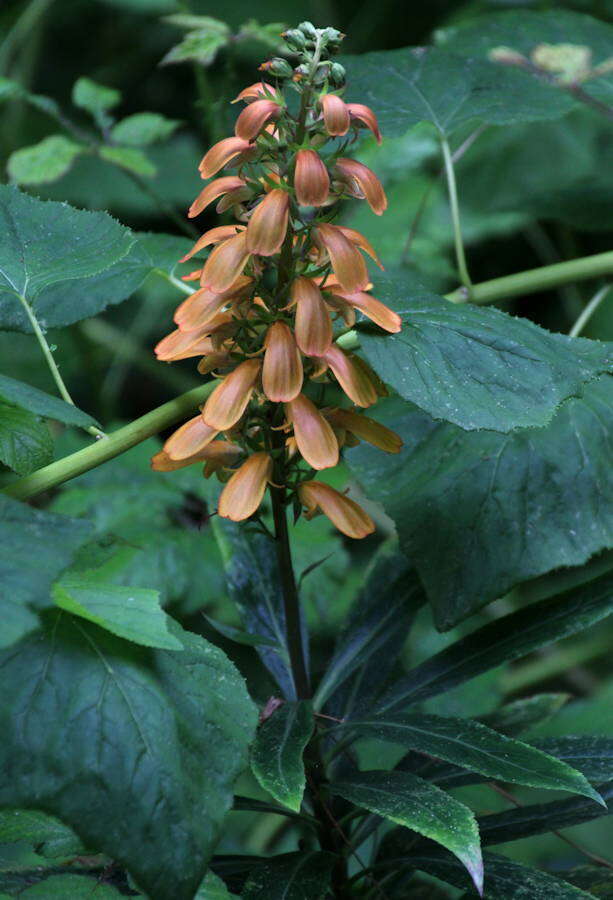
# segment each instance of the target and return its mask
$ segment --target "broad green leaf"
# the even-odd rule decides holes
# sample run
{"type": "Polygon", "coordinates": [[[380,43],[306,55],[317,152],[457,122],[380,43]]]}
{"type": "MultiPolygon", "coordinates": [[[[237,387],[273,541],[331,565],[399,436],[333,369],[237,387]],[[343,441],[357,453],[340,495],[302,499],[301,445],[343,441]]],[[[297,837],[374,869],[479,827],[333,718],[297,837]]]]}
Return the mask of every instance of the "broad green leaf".
{"type": "Polygon", "coordinates": [[[4,375],[0,375],[0,400],[40,416],[56,420],[65,424],[86,427],[99,424],[95,419],[71,404],[31,386],[4,375]]]}
{"type": "Polygon", "coordinates": [[[39,811],[10,809],[0,811],[0,843],[6,844],[24,841],[35,847],[38,854],[47,858],[65,857],[72,854],[84,854],[86,850],[73,831],[57,819],[39,811]]]}
{"type": "Polygon", "coordinates": [[[613,508],[601,500],[612,491],[610,458],[613,435],[613,379],[607,376],[586,387],[583,398],[566,401],[547,428],[520,431],[505,436],[491,432],[467,432],[450,424],[442,424],[396,399],[382,402],[377,408],[376,418],[392,427],[404,439],[405,447],[394,457],[360,446],[348,454],[349,465],[369,497],[380,502],[396,524],[400,546],[414,564],[434,609],[438,628],[447,629],[522,582],[562,567],[582,565],[594,554],[613,545],[613,508]]]}
{"type": "Polygon", "coordinates": [[[466,430],[483,429],[505,432],[520,428],[546,425],[550,421],[563,400],[582,393],[586,385],[601,373],[613,370],[613,353],[610,345],[548,332],[526,319],[514,318],[498,310],[452,303],[425,290],[412,275],[397,275],[376,280],[375,289],[376,296],[402,316],[404,325],[399,333],[391,335],[365,327],[359,336],[365,357],[380,377],[405,399],[414,403],[434,418],[450,422],[466,430]]]}
{"type": "Polygon", "coordinates": [[[502,706],[489,715],[481,717],[480,721],[487,726],[510,736],[517,735],[550,718],[569,700],[570,695],[562,693],[544,693],[512,701],[502,706]]]}
{"type": "Polygon", "coordinates": [[[7,171],[10,178],[15,183],[25,185],[33,185],[52,182],[62,177],[70,168],[73,161],[87,148],[61,135],[51,135],[37,144],[14,151],[9,158],[7,165],[7,171]]]}
{"type": "Polygon", "coordinates": [[[599,801],[599,796],[581,773],[565,763],[526,744],[498,733],[473,720],[422,714],[386,714],[376,717],[349,722],[346,726],[359,735],[393,743],[452,763],[468,770],[478,772],[493,779],[539,788],[570,791],[599,801]]]}
{"type": "Polygon", "coordinates": [[[254,733],[256,714],[241,677],[222,652],[194,634],[179,633],[185,651],[173,652],[145,649],[119,639],[93,625],[60,611],[48,613],[42,631],[2,654],[0,665],[5,692],[1,709],[4,782],[0,788],[0,803],[11,806],[33,806],[57,816],[73,828],[87,846],[103,852],[125,865],[143,890],[155,897],[172,896],[180,900],[191,900],[202,880],[224,816],[232,802],[232,782],[247,763],[246,749],[254,733]]]}
{"type": "Polygon", "coordinates": [[[64,874],[54,874],[42,879],[35,884],[19,892],[18,896],[23,898],[43,900],[91,900],[118,900],[125,896],[115,887],[100,880],[96,875],[64,874]]]}
{"type": "Polygon", "coordinates": [[[51,584],[72,561],[77,550],[91,535],[91,525],[85,521],[80,521],[38,510],[0,494],[0,545],[2,549],[0,556],[0,603],[3,627],[0,631],[0,647],[8,646],[27,632],[38,626],[35,609],[52,605],[50,593],[51,584]]]}
{"type": "Polygon", "coordinates": [[[330,853],[317,851],[301,851],[303,852],[285,854],[273,857],[254,867],[241,894],[241,900],[323,900],[328,895],[331,873],[336,858],[330,853]]]}
{"type": "Polygon", "coordinates": [[[180,124],[179,121],[169,119],[159,113],[143,112],[126,117],[114,125],[111,131],[111,137],[117,143],[130,146],[146,146],[166,139],[171,136],[180,124]]]}
{"type": "Polygon", "coordinates": [[[102,159],[136,174],[147,177],[153,177],[157,171],[156,167],[142,151],[136,147],[103,146],[99,148],[99,154],[102,159]]]}
{"type": "Polygon", "coordinates": [[[32,330],[19,298],[25,296],[43,327],[66,325],[96,313],[114,300],[112,294],[104,298],[88,296],[93,277],[108,270],[126,256],[135,239],[131,232],[104,213],[75,210],[64,204],[40,201],[19,192],[16,187],[0,186],[0,228],[4,236],[0,250],[0,328],[28,332],[32,330]]]}
{"type": "Polygon", "coordinates": [[[220,49],[226,46],[229,39],[228,35],[212,32],[204,28],[187,33],[183,40],[168,51],[161,61],[161,65],[186,62],[193,62],[207,67],[213,63],[220,49]]]}
{"type": "Polygon", "coordinates": [[[81,77],[75,83],[72,90],[72,102],[92,115],[97,122],[106,121],[105,114],[121,102],[121,94],[118,90],[101,85],[86,77],[81,77]]]}
{"type": "Polygon", "coordinates": [[[558,118],[574,107],[574,100],[555,88],[528,75],[483,59],[472,59],[438,48],[409,47],[395,50],[377,51],[342,59],[347,70],[348,100],[366,104],[374,110],[384,135],[399,136],[420,122],[430,122],[446,136],[468,121],[478,121],[498,125],[558,118]]]}
{"type": "Polygon", "coordinates": [[[331,791],[358,806],[408,828],[440,844],[452,852],[466,868],[479,891],[483,883],[483,869],[478,828],[473,813],[463,804],[421,779],[404,772],[369,771],[354,774],[330,785],[331,791]]]}
{"type": "Polygon", "coordinates": [[[278,801],[296,812],[300,812],[305,786],[305,778],[303,753],[314,729],[314,722],[312,705],[309,701],[285,702],[277,709],[259,726],[254,744],[251,749],[251,768],[262,787],[278,801]]]}
{"type": "Polygon", "coordinates": [[[172,621],[160,607],[160,597],[158,591],[100,583],[96,579],[65,574],[53,589],[53,598],[56,605],[68,612],[81,617],[125,639],[144,646],[170,650],[183,650],[183,643],[168,629],[172,621]]]}
{"type": "Polygon", "coordinates": [[[208,872],[198,890],[193,900],[232,900],[236,895],[230,893],[222,879],[212,872],[208,872]]]}
{"type": "Polygon", "coordinates": [[[53,440],[45,422],[26,410],[0,402],[0,461],[20,475],[26,475],[49,463],[53,457],[53,440]]]}

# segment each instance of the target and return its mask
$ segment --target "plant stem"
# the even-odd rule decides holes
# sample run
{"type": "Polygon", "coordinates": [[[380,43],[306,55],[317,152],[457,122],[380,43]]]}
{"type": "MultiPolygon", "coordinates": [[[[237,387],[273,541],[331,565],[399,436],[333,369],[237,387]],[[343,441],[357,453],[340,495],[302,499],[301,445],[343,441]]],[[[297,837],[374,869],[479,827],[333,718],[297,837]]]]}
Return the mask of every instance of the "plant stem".
{"type": "Polygon", "coordinates": [[[606,296],[611,288],[610,283],[601,288],[587,304],[569,332],[569,336],[574,337],[580,335],[583,329],[606,296]]]}
{"type": "Polygon", "coordinates": [[[455,251],[458,270],[461,282],[469,295],[472,287],[465,256],[461,227],[458,197],[453,160],[449,144],[445,136],[440,132],[440,139],[445,168],[454,236],[455,251]]]}
{"type": "MultiPolygon", "coordinates": [[[[48,343],[30,304],[24,295],[20,294],[18,296],[24,310],[44,355],[54,380],[61,396],[66,403],[76,406],[63,380],[48,343]]],[[[104,432],[94,426],[90,426],[85,429],[88,433],[97,438],[102,438],[106,437],[104,432]]]]}
{"type": "Polygon", "coordinates": [[[26,500],[67,481],[117,456],[175,423],[191,412],[208,397],[216,383],[211,381],[187,392],[166,403],[120,429],[106,436],[105,440],[99,441],[10,484],[3,489],[4,493],[18,500],[26,500]]]}

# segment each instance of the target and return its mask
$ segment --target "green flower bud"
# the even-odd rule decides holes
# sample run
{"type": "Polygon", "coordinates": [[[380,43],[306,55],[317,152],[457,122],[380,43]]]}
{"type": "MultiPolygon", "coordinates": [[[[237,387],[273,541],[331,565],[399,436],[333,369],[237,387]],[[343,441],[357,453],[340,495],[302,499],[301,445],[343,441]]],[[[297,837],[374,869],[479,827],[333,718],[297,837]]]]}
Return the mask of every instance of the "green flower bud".
{"type": "Polygon", "coordinates": [[[280,78],[288,78],[293,76],[294,71],[290,64],[285,59],[276,57],[271,60],[267,70],[273,75],[280,78]]]}
{"type": "Polygon", "coordinates": [[[283,33],[283,36],[286,42],[291,49],[300,52],[306,48],[306,39],[302,31],[298,29],[292,29],[283,33]]]}
{"type": "Polygon", "coordinates": [[[299,24],[298,28],[306,37],[312,40],[315,40],[317,36],[317,30],[311,22],[306,21],[299,24]]]}
{"type": "Polygon", "coordinates": [[[346,72],[343,66],[337,62],[333,62],[330,68],[330,73],[329,75],[330,81],[334,87],[341,87],[345,84],[346,72]]]}

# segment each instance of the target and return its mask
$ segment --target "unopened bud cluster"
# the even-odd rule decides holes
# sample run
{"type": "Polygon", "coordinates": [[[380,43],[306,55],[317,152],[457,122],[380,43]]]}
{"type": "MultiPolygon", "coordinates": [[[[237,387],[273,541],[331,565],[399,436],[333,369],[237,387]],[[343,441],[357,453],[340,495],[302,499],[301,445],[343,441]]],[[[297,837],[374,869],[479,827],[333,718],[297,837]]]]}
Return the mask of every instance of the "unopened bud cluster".
{"type": "Polygon", "coordinates": [[[341,99],[345,70],[331,59],[344,36],[333,28],[317,29],[309,22],[283,34],[289,48],[298,57],[295,67],[279,57],[261,65],[264,78],[241,91],[235,101],[246,104],[236,119],[235,133],[211,147],[198,168],[207,183],[187,213],[196,218],[214,201],[218,213],[230,212],[235,221],[208,229],[183,260],[208,252],[207,260],[185,278],[199,282],[199,288],[176,309],[176,329],[156,346],[157,359],[168,361],[199,357],[198,371],[218,379],[200,414],[181,426],[153,459],[153,468],[166,471],[203,461],[205,477],[215,473],[225,485],[219,500],[218,514],[239,522],[256,514],[268,486],[309,518],[322,510],[345,535],[360,539],[375,530],[372,520],[357,503],[314,477],[316,472],[337,465],[341,448],[364,440],[388,452],[398,452],[402,443],[396,434],[361,412],[386,393],[384,385],[360,357],[346,352],[335,342],[339,332],[354,325],[357,310],[388,333],[400,331],[400,317],[369,293],[370,283],[363,252],[381,265],[374,249],[359,231],[333,223],[343,198],[366,200],[375,215],[382,215],[388,203],[376,174],[344,153],[365,126],[381,142],[376,116],[368,107],[341,99]],[[289,112],[285,93],[289,89],[301,94],[298,115],[289,112]]]}

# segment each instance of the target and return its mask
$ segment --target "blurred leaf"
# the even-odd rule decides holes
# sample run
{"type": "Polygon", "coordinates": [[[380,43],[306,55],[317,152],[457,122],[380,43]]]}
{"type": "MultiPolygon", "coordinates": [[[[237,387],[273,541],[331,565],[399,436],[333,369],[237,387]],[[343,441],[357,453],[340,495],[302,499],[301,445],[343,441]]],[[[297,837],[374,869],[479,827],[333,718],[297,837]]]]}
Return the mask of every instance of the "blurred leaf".
{"type": "Polygon", "coordinates": [[[103,883],[97,875],[73,874],[54,874],[44,877],[35,884],[20,891],[18,897],[37,898],[44,900],[89,900],[93,897],[100,900],[118,900],[125,895],[111,885],[103,883]]]}
{"type": "Polygon", "coordinates": [[[411,276],[397,276],[378,279],[374,290],[379,298],[403,316],[403,329],[397,334],[373,333],[365,328],[360,334],[360,341],[367,360],[381,378],[407,400],[411,401],[435,418],[454,423],[464,429],[485,429],[506,432],[523,427],[542,426],[550,421],[563,400],[581,393],[586,385],[600,374],[612,370],[612,348],[605,344],[548,332],[526,319],[514,318],[498,310],[455,304],[428,292],[411,276]]]}
{"type": "Polygon", "coordinates": [[[479,835],[475,819],[471,811],[459,801],[421,779],[404,772],[367,771],[355,774],[338,782],[333,782],[330,787],[331,791],[354,804],[421,834],[449,849],[465,867],[479,890],[483,881],[483,871],[479,835]]]}
{"type": "Polygon", "coordinates": [[[361,446],[348,453],[349,464],[369,496],[381,502],[396,524],[401,548],[412,559],[435,611],[438,627],[448,629],[523,581],[564,566],[581,566],[595,553],[613,544],[613,510],[601,501],[611,480],[612,379],[605,377],[586,386],[583,398],[566,400],[548,428],[519,431],[507,436],[485,431],[469,433],[450,424],[436,423],[423,413],[395,398],[379,405],[376,418],[392,427],[405,440],[405,447],[394,458],[361,446]]]}
{"type": "Polygon", "coordinates": [[[169,650],[183,650],[183,644],[169,630],[170,619],[159,606],[159,592],[152,590],[99,583],[96,579],[65,574],[53,589],[53,598],[56,605],[68,612],[86,619],[118,636],[141,645],[169,650]]]}
{"type": "Polygon", "coordinates": [[[285,702],[278,708],[259,726],[251,751],[251,768],[261,786],[276,800],[296,812],[300,812],[305,786],[305,776],[303,758],[303,753],[314,729],[313,709],[310,701],[285,702]]]}
{"type": "Polygon", "coordinates": [[[229,26],[223,21],[207,15],[199,15],[182,12],[171,15],[165,17],[163,21],[178,28],[189,31],[198,30],[226,37],[229,37],[231,33],[229,26]]]}
{"type": "Polygon", "coordinates": [[[155,175],[157,171],[155,166],[142,151],[134,147],[101,146],[98,151],[100,156],[105,160],[136,174],[147,177],[151,177],[155,175]]]}
{"type": "MultiPolygon", "coordinates": [[[[568,701],[570,695],[562,693],[545,693],[515,700],[501,707],[491,714],[480,719],[482,723],[495,730],[511,736],[517,735],[550,718],[568,701]]],[[[553,751],[552,755],[557,755],[553,751]]]]}
{"type": "Polygon", "coordinates": [[[73,831],[57,819],[39,811],[10,809],[0,811],[0,843],[6,844],[23,841],[32,845],[38,854],[50,859],[64,857],[73,854],[83,854],[86,850],[73,831]]]}
{"type": "Polygon", "coordinates": [[[613,872],[610,870],[598,865],[587,865],[581,866],[564,873],[564,878],[572,884],[586,891],[591,895],[602,900],[613,900],[613,872]]]}
{"type": "Polygon", "coordinates": [[[208,872],[198,890],[193,900],[232,900],[236,895],[230,893],[221,878],[212,872],[208,872]]]}
{"type": "Polygon", "coordinates": [[[53,442],[49,429],[44,421],[26,410],[0,402],[0,461],[20,475],[26,475],[47,464],[53,459],[53,442]]]}
{"type": "Polygon", "coordinates": [[[109,120],[107,113],[121,102],[121,91],[98,84],[90,79],[82,76],[74,84],[72,91],[72,102],[89,113],[100,126],[105,126],[109,120]]]}
{"type": "MultiPolygon", "coordinates": [[[[166,19],[173,24],[180,24],[175,20],[201,19],[206,21],[198,25],[196,29],[188,32],[180,43],[171,48],[161,60],[161,65],[191,61],[204,66],[208,66],[212,64],[219,50],[227,44],[231,36],[228,26],[208,17],[184,16],[174,16],[166,19]]],[[[184,24],[179,27],[186,27],[184,24]]]]}
{"type": "Polygon", "coordinates": [[[0,541],[3,551],[0,561],[0,583],[3,589],[1,598],[3,626],[0,636],[0,646],[6,647],[39,624],[33,609],[51,605],[50,588],[52,583],[70,564],[78,548],[90,537],[91,527],[88,522],[75,520],[34,509],[0,494],[0,541]],[[37,565],[31,565],[34,558],[37,565]]]}
{"type": "Polygon", "coordinates": [[[96,420],[73,405],[24,383],[4,375],[0,375],[0,400],[19,407],[37,415],[48,418],[68,424],[86,428],[92,425],[99,425],[96,420]]]}
{"type": "Polygon", "coordinates": [[[274,647],[278,646],[275,641],[260,635],[250,633],[213,619],[204,613],[204,617],[209,625],[216,631],[224,637],[229,640],[242,645],[256,647],[260,645],[274,647]]]}
{"type": "Polygon", "coordinates": [[[176,120],[169,119],[159,113],[143,112],[126,117],[115,124],[111,130],[111,138],[118,143],[131,146],[146,146],[166,139],[171,136],[181,123],[176,120]]]}
{"type": "Polygon", "coordinates": [[[0,75],[0,103],[19,97],[22,94],[23,88],[18,82],[0,75]]]}
{"type": "Polygon", "coordinates": [[[331,874],[336,859],[331,853],[315,851],[303,851],[301,852],[284,854],[270,858],[254,867],[241,894],[241,900],[324,900],[328,892],[331,874]]]}
{"type": "Polygon", "coordinates": [[[261,42],[269,52],[274,53],[287,54],[287,46],[281,37],[281,33],[286,30],[286,24],[279,22],[273,22],[265,24],[260,24],[256,19],[250,19],[242,24],[237,35],[237,39],[249,39],[261,42]]]}
{"type": "Polygon", "coordinates": [[[10,179],[17,184],[31,185],[52,182],[63,176],[70,168],[76,157],[88,149],[61,135],[53,135],[44,139],[36,145],[25,147],[12,153],[9,158],[7,165],[7,171],[10,179]]]}
{"type": "Polygon", "coordinates": [[[50,614],[42,631],[4,654],[0,661],[5,689],[3,715],[3,770],[7,776],[0,797],[5,805],[32,805],[59,816],[87,843],[124,864],[143,889],[155,896],[172,895],[180,900],[191,900],[203,877],[225,813],[231,806],[233,781],[246,764],[246,749],[254,731],[256,714],[241,677],[222,652],[194,634],[179,633],[185,649],[177,653],[136,647],[80,620],[59,612],[50,614]],[[20,712],[28,709],[27,728],[20,712]],[[174,839],[178,822],[182,840],[174,839]]]}

